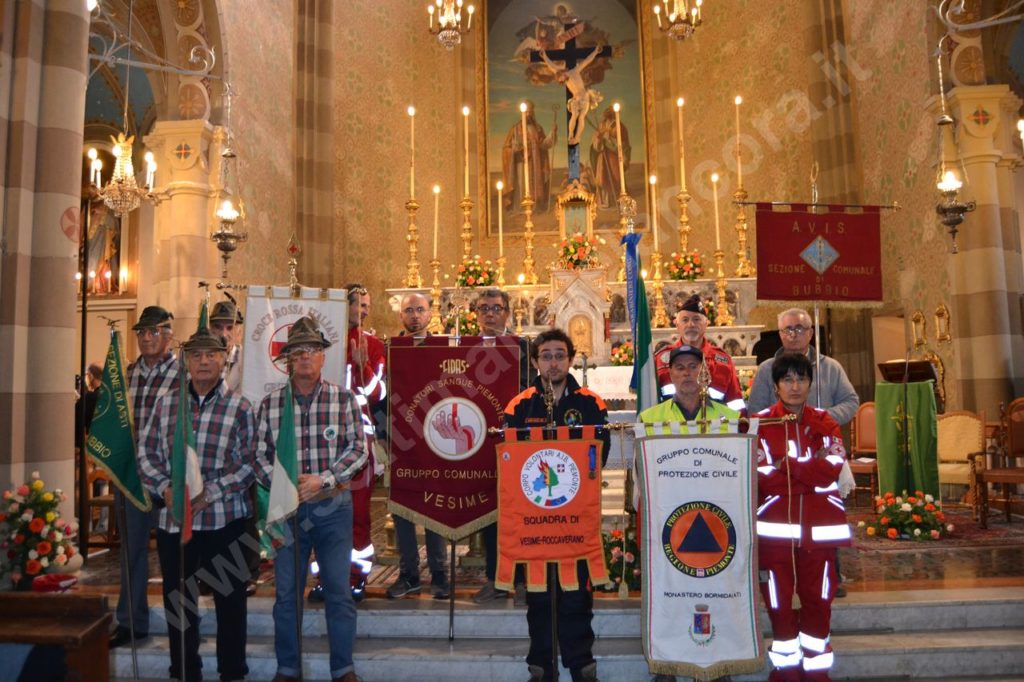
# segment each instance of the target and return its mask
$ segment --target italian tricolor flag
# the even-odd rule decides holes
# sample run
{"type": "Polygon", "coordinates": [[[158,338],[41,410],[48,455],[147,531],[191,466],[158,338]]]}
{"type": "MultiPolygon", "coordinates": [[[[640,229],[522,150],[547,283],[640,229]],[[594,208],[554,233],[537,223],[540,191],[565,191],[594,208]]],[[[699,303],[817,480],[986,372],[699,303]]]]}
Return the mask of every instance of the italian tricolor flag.
{"type": "Polygon", "coordinates": [[[281,414],[278,436],[275,447],[275,457],[270,489],[266,521],[267,525],[283,521],[296,511],[299,503],[297,449],[295,433],[295,413],[291,382],[289,379],[284,388],[284,404],[281,414]]]}
{"type": "Polygon", "coordinates": [[[180,382],[177,416],[173,441],[171,465],[172,493],[173,502],[172,515],[182,528],[182,543],[189,542],[192,534],[192,502],[203,493],[203,481],[197,455],[195,434],[193,428],[187,377],[183,376],[180,382]]]}

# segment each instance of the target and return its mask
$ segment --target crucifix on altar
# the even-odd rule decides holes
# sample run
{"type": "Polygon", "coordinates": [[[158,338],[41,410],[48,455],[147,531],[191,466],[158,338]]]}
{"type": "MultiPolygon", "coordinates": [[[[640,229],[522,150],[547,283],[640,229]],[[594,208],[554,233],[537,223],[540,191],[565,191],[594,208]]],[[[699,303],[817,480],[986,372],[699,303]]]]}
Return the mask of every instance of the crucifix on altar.
{"type": "Polygon", "coordinates": [[[569,36],[561,49],[550,50],[542,49],[530,51],[530,61],[534,63],[544,63],[551,72],[555,81],[565,85],[567,128],[568,178],[570,182],[580,179],[580,163],[579,144],[586,126],[587,113],[601,102],[602,97],[597,91],[588,88],[584,72],[597,57],[609,57],[613,54],[610,46],[599,44],[593,48],[578,46],[575,39],[583,26],[573,17],[571,22],[563,24],[564,36],[569,36]]]}

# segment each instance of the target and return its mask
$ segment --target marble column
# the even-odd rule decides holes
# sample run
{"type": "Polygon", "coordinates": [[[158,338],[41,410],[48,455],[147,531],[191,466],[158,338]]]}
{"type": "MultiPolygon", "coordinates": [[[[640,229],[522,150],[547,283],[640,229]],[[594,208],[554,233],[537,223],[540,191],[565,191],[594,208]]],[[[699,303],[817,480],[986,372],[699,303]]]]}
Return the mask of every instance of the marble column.
{"type": "Polygon", "coordinates": [[[1013,190],[1013,167],[1020,161],[1015,145],[1017,110],[1022,102],[1005,85],[958,86],[948,93],[949,111],[957,121],[957,145],[947,136],[946,153],[947,165],[964,174],[960,199],[977,201],[977,210],[968,214],[958,233],[959,254],[945,257],[951,283],[951,321],[956,367],[952,373],[959,385],[963,409],[985,412],[987,417],[997,417],[999,403],[1007,402],[1020,393],[1024,379],[1024,340],[1022,336],[1020,298],[1023,290],[1021,247],[1018,230],[1018,211],[1013,190]]]}
{"type": "Polygon", "coordinates": [[[22,482],[37,469],[49,487],[61,487],[71,498],[74,487],[74,377],[77,371],[78,338],[75,329],[76,274],[79,230],[83,127],[88,60],[87,55],[88,17],[84,2],[38,0],[0,3],[3,30],[0,36],[0,121],[7,158],[0,201],[3,225],[0,240],[0,387],[0,488],[22,482]]]}
{"type": "Polygon", "coordinates": [[[195,331],[203,292],[199,287],[199,281],[215,281],[219,272],[216,248],[210,238],[214,223],[214,198],[218,191],[212,180],[211,168],[219,168],[213,128],[206,120],[158,121],[145,139],[146,146],[155,153],[158,165],[157,187],[152,240],[153,245],[150,295],[138,301],[139,309],[155,303],[174,313],[175,338],[181,342],[195,331]]]}

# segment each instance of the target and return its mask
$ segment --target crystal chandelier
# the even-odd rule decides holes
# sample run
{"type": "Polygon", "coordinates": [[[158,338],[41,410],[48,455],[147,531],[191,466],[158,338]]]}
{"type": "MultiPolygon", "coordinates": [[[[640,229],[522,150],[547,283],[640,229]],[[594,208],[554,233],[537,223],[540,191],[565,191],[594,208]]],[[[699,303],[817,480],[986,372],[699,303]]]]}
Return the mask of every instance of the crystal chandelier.
{"type": "Polygon", "coordinates": [[[655,0],[653,7],[659,29],[667,34],[672,38],[680,42],[692,36],[695,31],[702,23],[702,13],[701,8],[704,0],[661,0],[661,5],[655,0]],[[667,23],[663,22],[662,13],[664,13],[667,23]]]}
{"type": "MultiPolygon", "coordinates": [[[[126,66],[123,115],[123,132],[118,133],[117,137],[111,136],[112,146],[112,153],[115,158],[113,174],[108,184],[100,189],[98,193],[104,203],[121,219],[139,207],[142,199],[148,196],[155,179],[156,164],[152,152],[147,152],[145,158],[147,165],[146,183],[144,187],[140,187],[135,177],[133,163],[133,149],[134,135],[128,135],[128,111],[131,68],[126,66]]],[[[133,5],[131,0],[128,6],[128,61],[131,62],[133,5]]],[[[97,170],[95,184],[99,185],[101,179],[97,170]]]]}
{"type": "Polygon", "coordinates": [[[451,50],[461,43],[462,35],[469,33],[475,8],[472,4],[465,6],[466,22],[463,26],[463,0],[435,0],[434,4],[430,4],[427,9],[429,17],[429,30],[432,35],[436,35],[439,41],[446,49],[451,50]],[[435,25],[434,19],[435,9],[437,13],[437,24],[435,25]]]}

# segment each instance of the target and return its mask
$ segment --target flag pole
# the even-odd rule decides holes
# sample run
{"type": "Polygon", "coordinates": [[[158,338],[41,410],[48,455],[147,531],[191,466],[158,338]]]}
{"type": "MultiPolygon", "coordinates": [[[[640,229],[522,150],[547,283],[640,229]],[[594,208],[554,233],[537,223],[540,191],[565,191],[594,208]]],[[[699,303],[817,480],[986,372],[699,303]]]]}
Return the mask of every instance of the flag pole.
{"type": "Polygon", "coordinates": [[[85,393],[86,389],[87,322],[88,286],[88,235],[91,228],[91,212],[92,198],[90,190],[86,198],[86,213],[85,220],[80,220],[81,230],[80,264],[81,284],[81,331],[80,354],[79,397],[80,436],[82,440],[78,458],[79,473],[78,478],[78,516],[83,525],[79,538],[79,552],[83,559],[83,565],[87,564],[89,556],[88,550],[91,527],[91,518],[86,518],[89,514],[87,491],[88,486],[86,428],[86,409],[85,393]]]}
{"type": "MultiPolygon", "coordinates": [[[[187,671],[185,633],[188,626],[186,621],[185,608],[185,523],[191,523],[191,519],[186,519],[183,513],[179,523],[179,555],[178,559],[179,581],[179,645],[181,682],[187,682],[187,671]]],[[[184,357],[184,349],[182,345],[179,349],[179,367],[185,368],[184,357]]],[[[191,495],[186,483],[182,492],[186,497],[191,495]]],[[[184,396],[179,391],[179,401],[188,398],[187,392],[184,396]]],[[[180,381],[184,383],[187,379],[187,369],[185,375],[180,376],[180,381]]],[[[188,405],[187,413],[191,418],[191,409],[188,405]]],[[[187,471],[183,480],[187,481],[187,471]]],[[[187,509],[189,505],[184,505],[182,509],[187,509]]],[[[173,518],[173,505],[170,516],[173,518]]]]}
{"type": "Polygon", "coordinates": [[[450,539],[450,563],[449,570],[450,574],[449,587],[449,643],[455,639],[454,632],[455,596],[455,586],[456,574],[455,570],[456,562],[456,539],[450,539]]]}
{"type": "Polygon", "coordinates": [[[117,522],[121,530],[121,540],[120,545],[121,561],[125,571],[125,576],[128,586],[126,592],[128,604],[130,643],[132,661],[133,679],[139,680],[137,656],[137,644],[135,636],[134,613],[134,608],[132,592],[131,568],[129,560],[127,543],[130,535],[127,531],[127,517],[124,494],[114,494],[116,508],[115,512],[118,517],[117,522]]]}
{"type": "Polygon", "coordinates": [[[291,518],[292,532],[292,542],[295,578],[296,598],[296,641],[298,649],[299,673],[298,678],[302,678],[302,622],[303,609],[302,605],[304,596],[303,576],[300,572],[300,564],[299,551],[301,544],[299,537],[298,510],[296,509],[291,518]]]}

